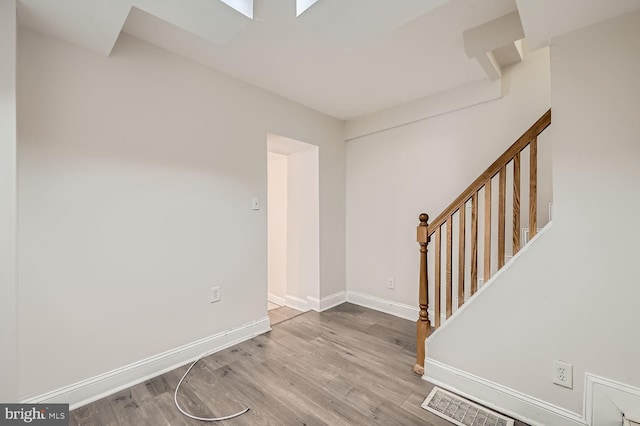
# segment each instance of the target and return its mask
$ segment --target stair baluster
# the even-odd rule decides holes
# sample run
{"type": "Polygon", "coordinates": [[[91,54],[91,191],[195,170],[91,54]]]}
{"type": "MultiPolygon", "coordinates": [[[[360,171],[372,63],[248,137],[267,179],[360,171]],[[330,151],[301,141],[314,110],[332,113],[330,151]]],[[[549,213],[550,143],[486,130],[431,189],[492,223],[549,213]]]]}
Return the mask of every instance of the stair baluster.
{"type": "Polygon", "coordinates": [[[530,189],[529,194],[530,198],[529,205],[529,240],[535,236],[537,232],[537,137],[535,137],[531,140],[530,147],[530,189]]]}
{"type": "Polygon", "coordinates": [[[514,157],[513,195],[513,256],[519,251],[521,246],[520,237],[520,181],[521,177],[520,160],[520,152],[517,152],[514,157]]]}
{"type": "Polygon", "coordinates": [[[498,271],[505,265],[507,166],[513,162],[513,225],[512,252],[514,256],[521,248],[520,232],[521,214],[520,204],[521,178],[521,152],[528,147],[530,160],[529,193],[529,222],[530,238],[536,235],[537,228],[537,136],[552,122],[550,109],[510,147],[430,224],[428,214],[420,214],[417,233],[420,250],[420,261],[419,318],[417,322],[417,357],[414,371],[420,374],[424,373],[425,341],[431,333],[431,322],[429,316],[429,284],[427,266],[428,244],[434,234],[434,248],[433,317],[434,330],[441,326],[442,282],[442,227],[446,226],[445,243],[445,291],[444,298],[446,320],[453,315],[454,295],[453,282],[457,283],[457,309],[465,303],[466,210],[469,200],[471,205],[470,260],[470,282],[468,286],[469,293],[472,297],[478,290],[478,250],[479,192],[484,189],[483,229],[483,276],[485,284],[492,277],[492,250],[492,179],[497,176],[498,180],[497,235],[497,258],[495,262],[498,271]],[[458,266],[454,272],[454,217],[457,213],[458,222],[457,255],[458,266]]]}

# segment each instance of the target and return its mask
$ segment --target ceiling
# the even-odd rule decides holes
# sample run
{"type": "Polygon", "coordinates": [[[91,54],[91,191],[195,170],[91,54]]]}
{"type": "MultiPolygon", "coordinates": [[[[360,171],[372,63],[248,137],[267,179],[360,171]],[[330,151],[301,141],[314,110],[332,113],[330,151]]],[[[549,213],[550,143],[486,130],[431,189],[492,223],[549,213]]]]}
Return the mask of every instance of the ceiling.
{"type": "Polygon", "coordinates": [[[526,35],[534,39],[536,47],[544,45],[554,36],[640,7],[640,0],[336,0],[302,1],[302,10],[295,0],[254,0],[252,10],[246,9],[241,14],[228,5],[237,2],[246,7],[248,0],[18,0],[18,25],[85,47],[103,55],[109,55],[122,31],[173,52],[336,118],[347,120],[455,88],[476,81],[488,79],[483,67],[465,52],[463,33],[518,9],[526,35]]]}

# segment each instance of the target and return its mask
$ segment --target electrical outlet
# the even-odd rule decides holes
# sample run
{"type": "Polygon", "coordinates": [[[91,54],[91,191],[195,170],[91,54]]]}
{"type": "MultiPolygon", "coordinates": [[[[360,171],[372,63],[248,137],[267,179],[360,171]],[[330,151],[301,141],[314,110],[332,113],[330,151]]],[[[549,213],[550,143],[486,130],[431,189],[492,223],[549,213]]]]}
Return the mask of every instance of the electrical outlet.
{"type": "Polygon", "coordinates": [[[387,283],[388,290],[389,289],[395,289],[395,278],[393,277],[389,277],[387,283]]]}
{"type": "Polygon", "coordinates": [[[570,364],[556,359],[553,363],[553,383],[571,389],[573,388],[573,366],[570,364]]]}
{"type": "Polygon", "coordinates": [[[220,287],[218,286],[214,287],[213,286],[210,290],[210,303],[214,303],[219,301],[221,300],[221,296],[220,287]]]}
{"type": "Polygon", "coordinates": [[[479,290],[484,284],[484,279],[480,278],[477,281],[477,286],[479,290]]]}

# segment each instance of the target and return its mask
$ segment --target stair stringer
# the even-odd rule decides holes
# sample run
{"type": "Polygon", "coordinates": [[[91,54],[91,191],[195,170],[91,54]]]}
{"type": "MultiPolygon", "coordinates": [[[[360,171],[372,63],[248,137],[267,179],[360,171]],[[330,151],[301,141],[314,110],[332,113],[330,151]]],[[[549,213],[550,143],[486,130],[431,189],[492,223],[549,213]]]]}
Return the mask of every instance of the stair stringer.
{"type": "MultiPolygon", "coordinates": [[[[522,336],[516,328],[519,320],[526,320],[526,315],[531,315],[531,321],[536,321],[536,315],[545,315],[544,306],[534,306],[527,298],[534,290],[539,298],[552,297],[551,294],[540,294],[531,281],[530,256],[539,261],[549,250],[545,248],[554,244],[553,223],[549,223],[473,296],[434,332],[426,340],[426,355],[423,379],[534,426],[568,426],[585,425],[581,407],[560,407],[544,400],[543,393],[521,384],[526,382],[525,377],[532,374],[546,374],[549,378],[550,389],[544,389],[545,393],[557,391],[551,384],[551,362],[543,367],[539,365],[530,366],[523,364],[518,375],[509,370],[505,375],[500,371],[502,363],[526,350],[526,345],[542,340],[546,331],[541,329],[539,336],[522,336]],[[491,342],[499,342],[502,347],[497,353],[491,342]],[[500,300],[510,302],[500,307],[500,300]]],[[[574,391],[583,392],[584,384],[576,380],[574,384],[574,391]]]]}
{"type": "MultiPolygon", "coordinates": [[[[492,284],[500,278],[521,256],[524,256],[537,240],[551,228],[552,224],[550,220],[544,228],[540,229],[534,237],[521,249],[498,271],[472,296],[465,300],[465,303],[460,307],[446,320],[444,316],[442,317],[443,321],[441,326],[429,335],[426,341],[428,347],[428,343],[432,340],[440,333],[447,329],[447,326],[453,323],[458,316],[462,315],[464,311],[488,289],[490,288],[492,284]]],[[[431,308],[429,311],[429,316],[433,315],[431,308]]]]}

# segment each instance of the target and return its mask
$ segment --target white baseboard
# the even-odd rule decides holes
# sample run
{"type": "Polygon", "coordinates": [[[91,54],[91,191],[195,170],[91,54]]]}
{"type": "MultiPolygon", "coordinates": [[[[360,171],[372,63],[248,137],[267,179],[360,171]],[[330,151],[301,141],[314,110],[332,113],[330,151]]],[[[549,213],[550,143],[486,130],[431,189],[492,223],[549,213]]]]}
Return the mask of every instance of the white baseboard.
{"type": "Polygon", "coordinates": [[[307,303],[309,307],[310,310],[313,310],[317,312],[320,312],[320,299],[309,296],[307,298],[307,303]]]}
{"type": "Polygon", "coordinates": [[[241,326],[237,328],[219,333],[179,347],[111,371],[44,394],[28,398],[21,401],[23,403],[35,404],[40,403],[69,403],[72,410],[100,399],[194,361],[204,354],[213,353],[254,337],[270,330],[270,319],[267,317],[241,326]]]}
{"type": "Polygon", "coordinates": [[[276,304],[280,306],[285,306],[286,304],[286,299],[275,295],[271,293],[268,293],[268,301],[272,303],[276,304]]]}
{"type": "Polygon", "coordinates": [[[309,301],[295,296],[289,295],[285,295],[285,306],[304,312],[306,312],[312,309],[310,306],[309,301]]]}
{"type": "Polygon", "coordinates": [[[413,321],[418,320],[419,311],[418,307],[408,305],[356,292],[352,291],[347,291],[346,300],[351,303],[393,315],[402,318],[413,321]]]}
{"type": "Polygon", "coordinates": [[[318,299],[310,297],[308,298],[310,303],[315,311],[322,312],[332,308],[346,302],[346,292],[342,291],[325,297],[321,299],[318,299]]]}
{"type": "Polygon", "coordinates": [[[425,363],[425,371],[423,379],[448,390],[533,426],[584,426],[586,423],[581,415],[496,383],[432,359],[426,358],[425,363]]]}
{"type": "Polygon", "coordinates": [[[346,302],[346,292],[339,292],[320,299],[308,296],[307,300],[291,295],[287,295],[285,305],[294,309],[305,312],[311,310],[318,312],[324,311],[340,304],[346,302]]]}

